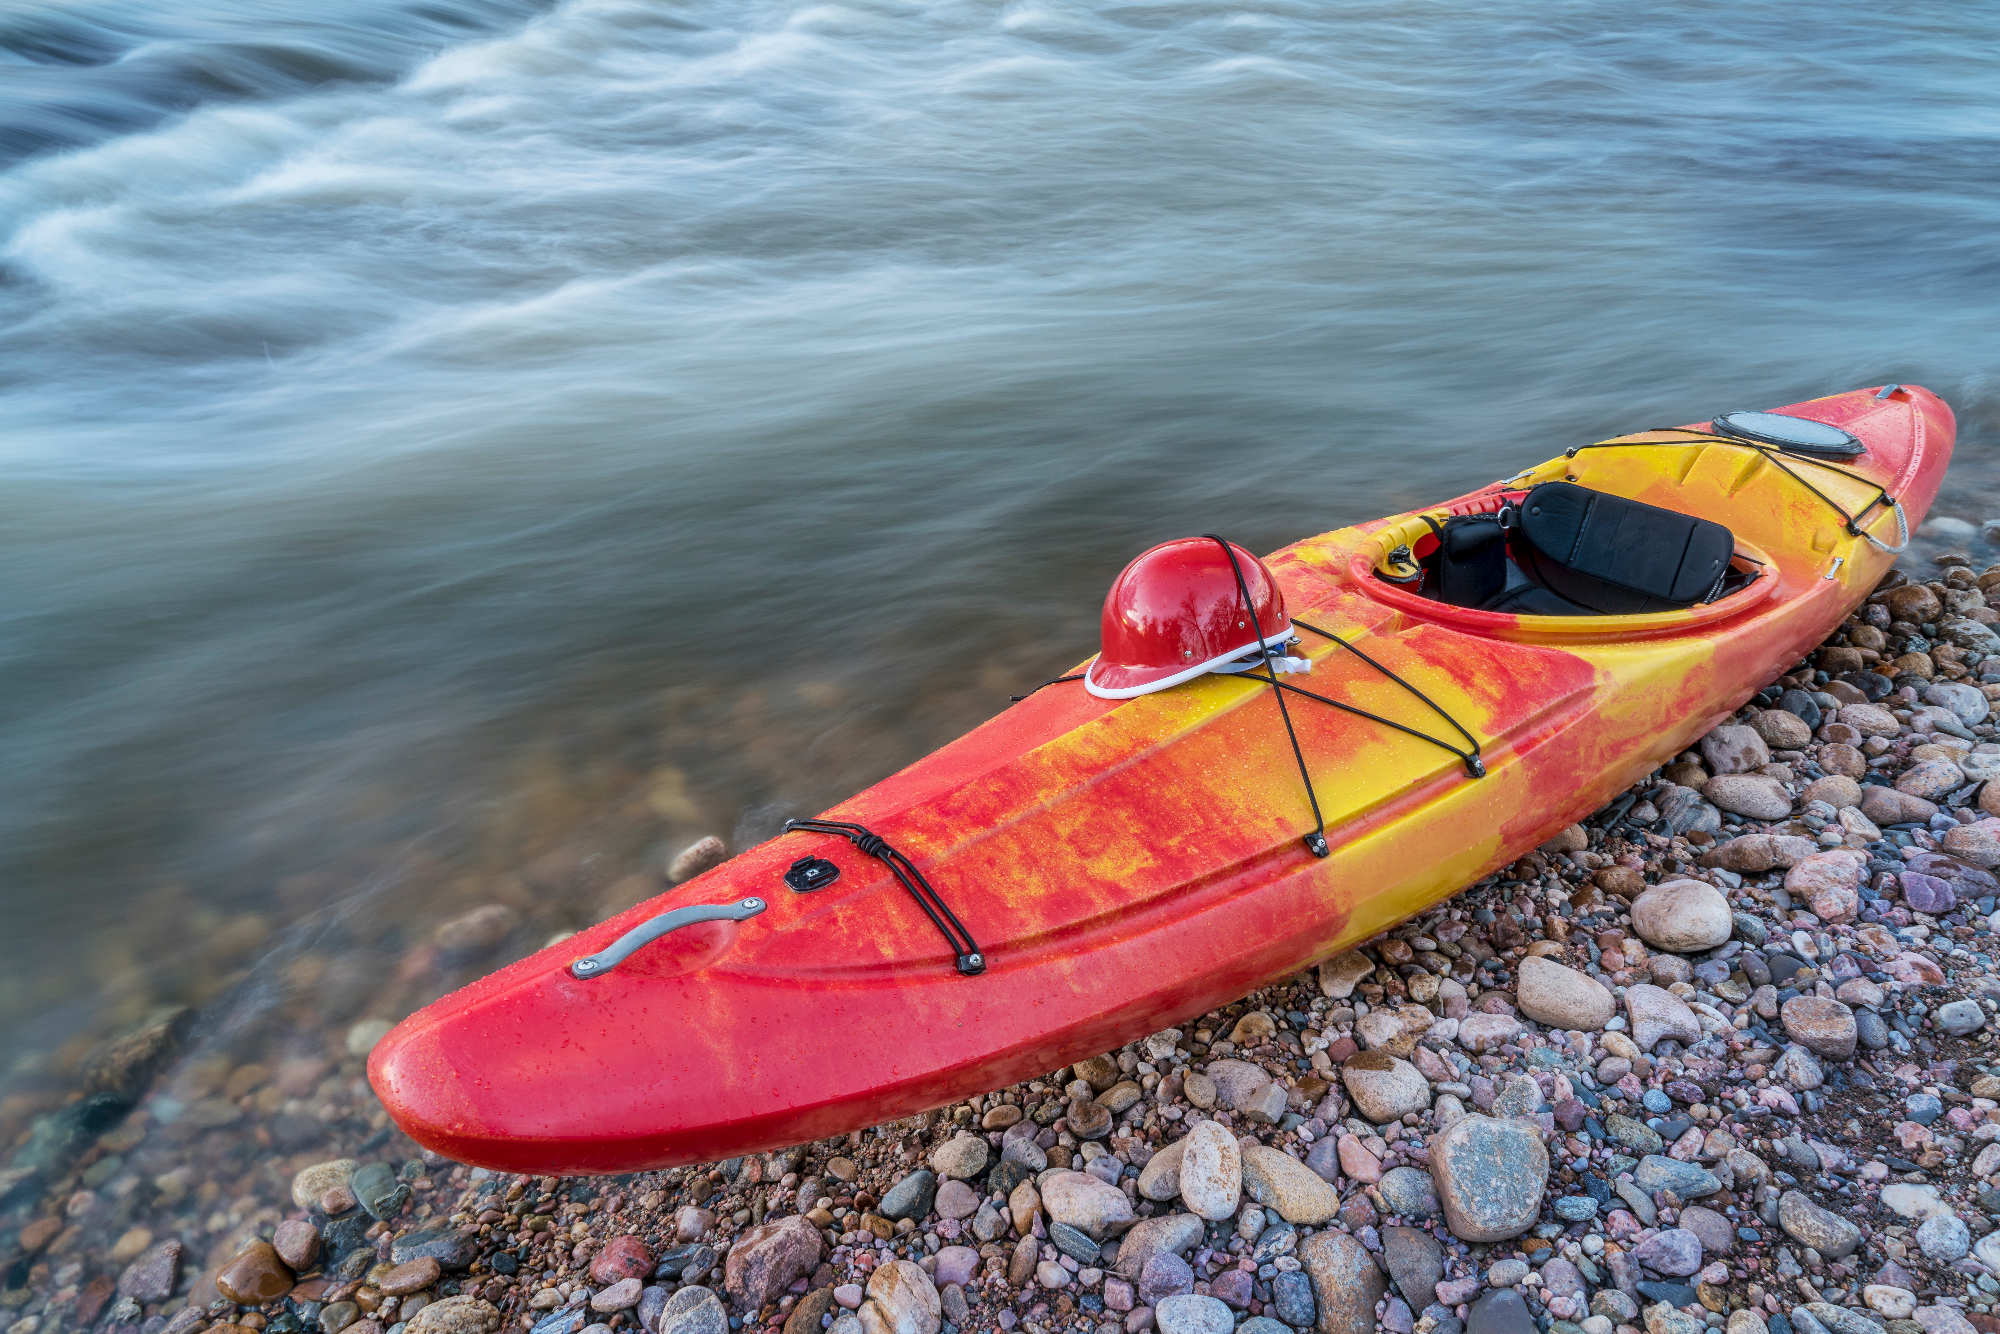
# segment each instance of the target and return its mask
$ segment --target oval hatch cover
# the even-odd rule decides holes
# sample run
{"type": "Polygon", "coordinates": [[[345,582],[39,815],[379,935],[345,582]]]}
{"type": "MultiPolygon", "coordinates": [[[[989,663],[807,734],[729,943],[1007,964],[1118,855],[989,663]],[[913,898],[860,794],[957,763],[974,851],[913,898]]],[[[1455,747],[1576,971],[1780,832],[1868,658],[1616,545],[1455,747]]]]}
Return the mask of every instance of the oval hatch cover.
{"type": "Polygon", "coordinates": [[[1864,447],[1857,437],[1843,429],[1819,421],[1770,412],[1741,411],[1723,414],[1714,419],[1711,426],[1719,433],[1778,447],[1788,452],[1821,457],[1851,458],[1863,452],[1864,447]]]}

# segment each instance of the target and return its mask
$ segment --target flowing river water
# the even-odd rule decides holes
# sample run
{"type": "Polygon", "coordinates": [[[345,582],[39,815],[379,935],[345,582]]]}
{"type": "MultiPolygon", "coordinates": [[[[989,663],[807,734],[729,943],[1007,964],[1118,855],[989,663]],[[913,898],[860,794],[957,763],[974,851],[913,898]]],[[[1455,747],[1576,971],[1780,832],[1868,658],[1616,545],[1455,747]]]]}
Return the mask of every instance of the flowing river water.
{"type": "MultiPolygon", "coordinates": [[[[1465,490],[1588,438],[1897,379],[1931,386],[1960,412],[1960,455],[1936,513],[1975,524],[2000,511],[1993,461],[2000,434],[2000,10],[1954,4],[1470,4],[1457,0],[1006,0],[327,0],[308,15],[275,0],[12,0],[0,16],[0,1083],[55,1079],[101,1033],[191,1001],[218,1042],[284,1023],[387,1017],[435,992],[423,950],[436,923],[488,902],[515,910],[515,953],[655,889],[661,859],[702,833],[745,845],[914,759],[1090,651],[1103,588],[1132,553],[1164,537],[1219,530],[1257,549],[1465,490]]],[[[1986,563],[2000,552],[1965,528],[1935,534],[1986,563]]]]}

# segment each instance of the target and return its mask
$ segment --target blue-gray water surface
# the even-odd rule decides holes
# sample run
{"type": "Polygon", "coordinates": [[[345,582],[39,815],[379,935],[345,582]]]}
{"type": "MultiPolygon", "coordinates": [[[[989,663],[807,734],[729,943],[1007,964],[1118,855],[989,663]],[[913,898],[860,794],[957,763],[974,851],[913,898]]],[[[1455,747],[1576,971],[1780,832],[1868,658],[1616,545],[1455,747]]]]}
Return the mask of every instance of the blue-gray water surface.
{"type": "MultiPolygon", "coordinates": [[[[520,914],[515,952],[636,896],[671,851],[705,832],[751,842],[926,752],[1090,650],[1103,588],[1132,553],[1164,537],[1219,530],[1257,548],[1462,491],[1585,439],[1893,380],[1927,384],[1960,412],[1961,448],[1939,515],[1988,518],[2000,417],[2000,8],[1937,3],[1464,4],[1461,0],[988,0],[328,0],[307,14],[274,0],[14,0],[0,18],[0,1071],[46,1075],[99,1034],[180,1001],[207,1002],[217,1031],[248,1032],[287,1003],[341,1023],[422,1000],[377,979],[418,976],[436,922],[496,900],[520,914]]],[[[2000,553],[1964,530],[1940,534],[1986,562],[2000,553]]]]}

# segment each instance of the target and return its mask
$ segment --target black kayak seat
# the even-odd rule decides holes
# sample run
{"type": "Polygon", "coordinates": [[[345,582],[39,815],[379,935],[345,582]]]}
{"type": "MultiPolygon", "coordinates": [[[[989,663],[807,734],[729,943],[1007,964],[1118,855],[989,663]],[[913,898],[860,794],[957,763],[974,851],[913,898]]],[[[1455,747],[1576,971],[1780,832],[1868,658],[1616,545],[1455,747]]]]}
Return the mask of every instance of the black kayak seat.
{"type": "Polygon", "coordinates": [[[1734,548],[1733,533],[1721,524],[1566,482],[1551,482],[1533,488],[1522,501],[1516,555],[1528,575],[1542,587],[1597,614],[1616,615],[1680,609],[1702,602],[1717,590],[1728,571],[1734,548]]]}
{"type": "Polygon", "coordinates": [[[1430,520],[1440,542],[1427,562],[1423,594],[1455,606],[1526,615],[1616,615],[1686,608],[1713,596],[1730,567],[1735,538],[1724,525],[1565,482],[1553,482],[1534,487],[1504,521],[1499,514],[1455,515],[1441,524],[1430,520]]]}
{"type": "Polygon", "coordinates": [[[1451,517],[1442,523],[1424,516],[1438,538],[1438,548],[1426,571],[1423,595],[1452,605],[1482,609],[1506,592],[1510,567],[1505,554],[1506,532],[1497,513],[1481,513],[1451,517]]]}
{"type": "Polygon", "coordinates": [[[1547,589],[1523,579],[1518,585],[1509,587],[1501,594],[1481,605],[1480,609],[1511,614],[1530,615],[1575,616],[1593,614],[1589,608],[1570,601],[1547,589]]]}

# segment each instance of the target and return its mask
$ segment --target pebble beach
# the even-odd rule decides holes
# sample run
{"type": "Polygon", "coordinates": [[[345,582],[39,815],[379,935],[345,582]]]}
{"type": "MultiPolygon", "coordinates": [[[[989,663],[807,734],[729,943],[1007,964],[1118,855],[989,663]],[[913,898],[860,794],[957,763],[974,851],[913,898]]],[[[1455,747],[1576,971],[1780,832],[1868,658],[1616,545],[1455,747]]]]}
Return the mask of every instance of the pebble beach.
{"type": "MultiPolygon", "coordinates": [[[[375,966],[323,950],[289,957],[287,1022],[234,1041],[198,1009],[169,1009],[37,1070],[0,1104],[0,1334],[999,1334],[1369,1334],[2000,1334],[2000,949],[2000,572],[1949,551],[1891,576],[1826,644],[1698,743],[1578,826],[1383,936],[1213,1012],[1031,1080],[897,1122],[757,1156],[625,1177],[496,1175],[425,1152],[395,1129],[367,1085],[363,1061],[394,1019],[547,936],[523,901],[474,903],[375,966]],[[366,993],[363,1018],[325,997],[366,993]]],[[[588,893],[623,907],[730,855],[721,838],[702,839],[643,876],[590,884],[588,893]]],[[[543,878],[602,875],[548,862],[543,878]]]]}

